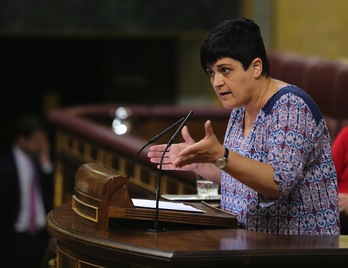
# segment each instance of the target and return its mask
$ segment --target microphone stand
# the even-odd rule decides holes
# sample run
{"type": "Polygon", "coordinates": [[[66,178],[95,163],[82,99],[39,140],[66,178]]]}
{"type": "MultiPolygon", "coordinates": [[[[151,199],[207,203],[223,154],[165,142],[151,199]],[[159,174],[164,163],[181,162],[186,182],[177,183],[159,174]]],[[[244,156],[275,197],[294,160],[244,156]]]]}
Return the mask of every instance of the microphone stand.
{"type": "Polygon", "coordinates": [[[182,122],[185,118],[183,116],[181,119],[177,121],[173,124],[164,130],[160,133],[155,136],[140,149],[137,154],[133,161],[131,175],[128,175],[127,178],[128,180],[133,176],[135,164],[137,161],[141,152],[149,145],[153,143],[163,136],[177,125],[182,122]]]}
{"type": "Polygon", "coordinates": [[[148,231],[153,232],[162,232],[166,231],[165,228],[159,229],[159,222],[158,218],[159,212],[159,205],[160,191],[161,185],[162,165],[164,157],[164,156],[168,149],[172,144],[190,117],[193,113],[191,110],[188,115],[184,118],[180,126],[179,127],[168,142],[162,154],[160,161],[159,167],[157,180],[156,195],[156,201],[155,214],[154,227],[153,229],[149,228],[148,231]]]}

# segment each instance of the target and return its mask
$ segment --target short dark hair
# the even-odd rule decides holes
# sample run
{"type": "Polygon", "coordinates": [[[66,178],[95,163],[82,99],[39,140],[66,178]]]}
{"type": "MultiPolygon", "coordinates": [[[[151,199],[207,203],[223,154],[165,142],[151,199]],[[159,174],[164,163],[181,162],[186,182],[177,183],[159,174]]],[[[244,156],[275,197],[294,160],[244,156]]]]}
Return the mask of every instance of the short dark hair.
{"type": "Polygon", "coordinates": [[[260,31],[259,26],[251,20],[243,17],[224,21],[218,25],[208,36],[201,47],[200,54],[201,65],[205,72],[206,68],[213,64],[218,60],[225,57],[229,57],[240,62],[245,70],[247,70],[254,59],[258,57],[262,60],[263,66],[262,76],[263,75],[267,77],[270,75],[270,69],[264,44],[260,31]]]}
{"type": "Polygon", "coordinates": [[[15,129],[16,135],[27,137],[29,137],[34,133],[38,131],[46,131],[45,126],[43,122],[38,116],[30,114],[19,116],[16,122],[15,129]]]}

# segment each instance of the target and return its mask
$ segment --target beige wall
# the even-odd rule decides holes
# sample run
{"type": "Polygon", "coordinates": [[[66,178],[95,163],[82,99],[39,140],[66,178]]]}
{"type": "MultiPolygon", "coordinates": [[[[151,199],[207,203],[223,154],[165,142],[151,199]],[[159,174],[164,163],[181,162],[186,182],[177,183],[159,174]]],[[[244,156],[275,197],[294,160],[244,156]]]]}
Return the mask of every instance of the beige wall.
{"type": "Polygon", "coordinates": [[[337,59],[348,58],[348,0],[273,0],[273,23],[272,48],[283,51],[290,51],[303,54],[319,56],[332,59],[337,59]]]}
{"type": "Polygon", "coordinates": [[[200,48],[208,33],[200,33],[202,34],[188,35],[183,35],[178,38],[179,59],[178,62],[178,85],[179,97],[178,104],[183,105],[210,105],[215,103],[215,94],[209,81],[209,77],[204,72],[200,64],[200,48]]]}

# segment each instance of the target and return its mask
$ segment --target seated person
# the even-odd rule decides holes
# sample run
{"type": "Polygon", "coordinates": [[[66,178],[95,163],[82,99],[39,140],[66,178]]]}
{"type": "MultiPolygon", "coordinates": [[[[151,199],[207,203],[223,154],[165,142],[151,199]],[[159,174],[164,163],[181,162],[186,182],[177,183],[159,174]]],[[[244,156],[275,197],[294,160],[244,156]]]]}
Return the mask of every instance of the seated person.
{"type": "Polygon", "coordinates": [[[333,141],[332,150],[334,162],[336,168],[338,183],[338,199],[339,209],[341,221],[341,234],[348,234],[348,126],[345,126],[340,132],[333,141]]]}

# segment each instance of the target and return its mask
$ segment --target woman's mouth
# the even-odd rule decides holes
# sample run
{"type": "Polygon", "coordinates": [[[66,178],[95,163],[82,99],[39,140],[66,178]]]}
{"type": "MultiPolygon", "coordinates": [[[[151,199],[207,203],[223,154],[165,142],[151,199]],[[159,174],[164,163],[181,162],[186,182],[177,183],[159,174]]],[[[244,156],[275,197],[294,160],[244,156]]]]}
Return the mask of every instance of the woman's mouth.
{"type": "Polygon", "coordinates": [[[231,93],[232,92],[227,91],[225,92],[221,92],[218,94],[222,97],[223,97],[231,93]]]}

